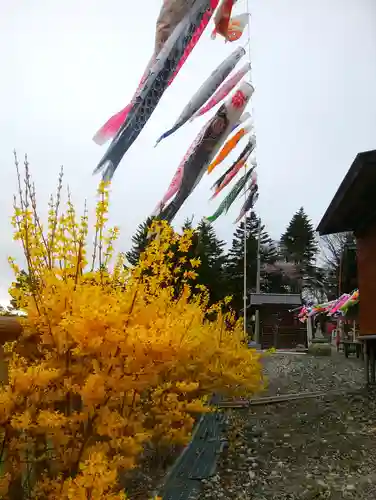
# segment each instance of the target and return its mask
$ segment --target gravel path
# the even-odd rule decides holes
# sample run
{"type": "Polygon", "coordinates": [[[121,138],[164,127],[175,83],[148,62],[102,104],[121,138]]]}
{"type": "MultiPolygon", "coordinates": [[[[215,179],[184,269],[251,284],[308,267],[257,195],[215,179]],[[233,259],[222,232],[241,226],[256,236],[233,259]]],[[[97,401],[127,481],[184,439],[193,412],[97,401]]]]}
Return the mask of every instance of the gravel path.
{"type": "Polygon", "coordinates": [[[364,390],[363,365],[357,359],[347,359],[341,354],[334,353],[332,357],[316,357],[273,354],[265,360],[265,371],[269,379],[269,387],[266,395],[282,394],[306,391],[322,391],[342,389],[354,389],[351,395],[333,396],[329,399],[311,399],[257,407],[247,410],[229,410],[229,447],[220,460],[216,476],[206,483],[203,498],[214,499],[273,500],[299,499],[303,500],[324,499],[339,500],[344,499],[371,500],[376,498],[376,394],[364,390]]]}

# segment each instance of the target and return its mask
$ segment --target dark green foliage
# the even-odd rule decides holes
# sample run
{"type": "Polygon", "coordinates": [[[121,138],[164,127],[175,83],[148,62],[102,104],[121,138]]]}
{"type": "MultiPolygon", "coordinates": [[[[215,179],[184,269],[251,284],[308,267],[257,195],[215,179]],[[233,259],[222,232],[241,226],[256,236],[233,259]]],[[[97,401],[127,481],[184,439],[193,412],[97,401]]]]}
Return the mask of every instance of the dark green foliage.
{"type": "Polygon", "coordinates": [[[226,256],[224,251],[225,243],[217,238],[214,228],[211,224],[204,220],[199,223],[197,229],[198,237],[196,251],[196,255],[200,260],[201,263],[198,269],[198,282],[208,288],[210,295],[211,302],[216,302],[222,299],[227,295],[225,275],[226,256]]]}
{"type": "MultiPolygon", "coordinates": [[[[214,227],[203,219],[196,228],[192,240],[192,245],[187,256],[187,269],[190,269],[188,261],[193,258],[197,258],[201,261],[199,267],[195,269],[198,275],[195,281],[196,284],[204,285],[209,291],[211,303],[217,302],[226,296],[226,284],[224,276],[224,269],[226,260],[226,256],[224,252],[225,243],[217,238],[214,227]]],[[[192,220],[187,219],[182,226],[182,231],[192,228],[192,220]]]]}
{"type": "MultiPolygon", "coordinates": [[[[14,283],[15,283],[15,288],[18,289],[23,289],[27,294],[27,292],[31,293],[31,281],[29,275],[23,270],[21,270],[18,274],[14,283]]],[[[10,300],[10,304],[13,309],[17,309],[18,307],[17,300],[13,298],[10,300]]]]}
{"type": "Polygon", "coordinates": [[[282,235],[280,241],[280,248],[281,258],[286,262],[293,264],[296,270],[294,279],[290,280],[289,290],[294,293],[300,293],[305,285],[309,288],[315,287],[316,280],[315,276],[316,272],[315,261],[318,250],[318,246],[314,228],[309,218],[302,207],[293,216],[286,230],[282,235]]]}
{"type": "MultiPolygon", "coordinates": [[[[172,247],[171,250],[174,255],[174,266],[179,267],[180,271],[178,275],[181,280],[179,279],[176,286],[176,294],[178,295],[182,289],[183,281],[191,285],[198,284],[206,286],[210,294],[210,298],[211,302],[216,302],[226,296],[226,285],[224,279],[224,267],[226,260],[224,249],[225,243],[217,238],[213,226],[204,220],[198,224],[193,235],[192,244],[187,254],[181,254],[177,248],[172,247]],[[195,281],[184,278],[184,272],[192,269],[189,261],[194,258],[199,258],[201,263],[199,267],[194,270],[198,275],[195,281]]],[[[142,253],[146,248],[148,241],[147,234],[154,219],[150,218],[140,225],[132,239],[133,246],[130,251],[126,253],[127,260],[132,265],[136,265],[142,253]]],[[[192,219],[186,219],[181,228],[182,232],[186,230],[193,229],[192,219]]]]}
{"type": "Polygon", "coordinates": [[[131,265],[134,266],[138,263],[140,256],[145,250],[147,246],[148,242],[148,235],[149,229],[153,221],[153,217],[149,217],[148,219],[139,225],[137,230],[132,239],[132,248],[126,254],[126,258],[131,265]]]}
{"type": "Polygon", "coordinates": [[[301,265],[305,267],[313,265],[318,249],[314,228],[310,220],[302,207],[292,218],[285,232],[281,237],[281,251],[286,261],[301,265]]]}
{"type": "MultiPolygon", "coordinates": [[[[304,289],[312,290],[316,287],[323,287],[327,279],[327,272],[317,267],[315,262],[318,249],[314,229],[309,218],[302,207],[292,218],[279,243],[274,244],[262,223],[260,233],[260,291],[268,293],[300,293],[304,289]]],[[[225,243],[217,238],[215,228],[207,220],[202,220],[195,229],[192,240],[192,245],[185,260],[177,249],[172,248],[179,278],[176,287],[177,295],[182,289],[183,283],[187,282],[184,272],[190,270],[190,259],[199,258],[201,264],[195,270],[197,277],[194,281],[188,280],[190,285],[200,284],[206,286],[209,292],[211,302],[217,302],[230,294],[233,298],[231,305],[240,314],[244,304],[244,238],[245,234],[244,221],[239,224],[233,236],[232,246],[226,255],[225,243]]],[[[253,211],[246,220],[246,294],[248,303],[250,293],[256,292],[257,270],[257,257],[259,230],[259,219],[253,211]]],[[[130,265],[136,265],[140,255],[146,248],[148,231],[153,219],[149,219],[141,224],[132,239],[133,247],[126,255],[130,265]]],[[[182,231],[193,228],[193,219],[186,219],[182,227],[182,231]]]]}
{"type": "MultiPolygon", "coordinates": [[[[235,231],[233,238],[232,245],[228,255],[228,260],[226,268],[226,278],[228,294],[233,296],[232,304],[235,310],[240,312],[243,307],[244,301],[244,255],[246,252],[246,292],[248,298],[250,293],[256,291],[257,269],[257,256],[259,229],[259,220],[253,211],[246,221],[246,227],[242,221],[235,231]],[[244,248],[245,232],[246,230],[246,248],[244,248]]],[[[264,225],[261,225],[260,234],[260,256],[261,270],[268,264],[273,263],[276,258],[276,250],[271,239],[265,229],[264,225]]],[[[261,284],[261,290],[265,292],[269,285],[267,275],[263,273],[261,284]]]]}

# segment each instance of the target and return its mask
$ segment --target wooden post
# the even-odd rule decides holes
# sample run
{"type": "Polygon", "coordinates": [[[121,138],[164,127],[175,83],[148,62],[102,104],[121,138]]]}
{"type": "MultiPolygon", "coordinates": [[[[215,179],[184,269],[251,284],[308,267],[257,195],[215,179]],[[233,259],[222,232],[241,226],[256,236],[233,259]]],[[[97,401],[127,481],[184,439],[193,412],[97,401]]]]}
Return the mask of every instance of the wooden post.
{"type": "Polygon", "coordinates": [[[306,324],[307,326],[307,347],[309,347],[312,343],[313,336],[312,319],[313,318],[309,317],[308,316],[306,324]]]}
{"type": "Polygon", "coordinates": [[[357,239],[357,253],[358,283],[361,296],[359,306],[360,338],[364,343],[366,378],[367,384],[375,384],[376,380],[375,372],[376,368],[375,352],[376,332],[376,323],[374,311],[376,292],[376,265],[375,261],[376,249],[376,226],[370,226],[366,231],[356,235],[357,239]]]}

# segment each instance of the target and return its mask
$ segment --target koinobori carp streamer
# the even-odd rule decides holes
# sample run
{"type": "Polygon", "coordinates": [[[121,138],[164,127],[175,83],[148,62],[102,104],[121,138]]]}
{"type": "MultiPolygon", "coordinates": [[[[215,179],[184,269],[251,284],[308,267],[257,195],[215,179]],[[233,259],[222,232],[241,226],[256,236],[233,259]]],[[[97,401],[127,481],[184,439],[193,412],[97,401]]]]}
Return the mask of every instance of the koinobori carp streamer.
{"type": "Polygon", "coordinates": [[[212,39],[216,38],[217,33],[225,37],[225,42],[233,42],[239,40],[243,34],[243,33],[249,22],[249,14],[245,13],[231,18],[228,24],[227,31],[224,35],[220,33],[215,29],[213,30],[212,35],[212,39]]]}
{"type": "Polygon", "coordinates": [[[149,119],[166,89],[171,77],[174,73],[181,58],[196,29],[210,6],[210,0],[197,0],[190,12],[179,24],[175,29],[164,46],[143,85],[123,124],[117,133],[105,154],[94,171],[95,174],[103,170],[103,180],[110,180],[124,155],[136,139],[149,119]]]}
{"type": "Polygon", "coordinates": [[[225,38],[227,38],[228,30],[231,16],[233,7],[237,0],[222,0],[218,8],[214,19],[215,27],[214,32],[220,34],[225,38]]]}
{"type": "Polygon", "coordinates": [[[221,106],[213,118],[208,123],[199,141],[187,160],[184,167],[182,180],[178,191],[175,197],[165,209],[161,212],[160,217],[171,222],[185,201],[199,183],[206,170],[208,165],[217,153],[237,122],[238,122],[251,96],[251,85],[246,82],[243,82],[237,92],[238,99],[231,98],[221,106]]]}
{"type": "Polygon", "coordinates": [[[161,137],[157,140],[157,144],[162,140],[166,138],[172,134],[188,121],[206,102],[224,81],[245,54],[244,48],[239,47],[222,62],[212,73],[208,79],[204,82],[185,107],[173,127],[161,135],[161,137]]]}
{"type": "Polygon", "coordinates": [[[218,208],[213,215],[206,218],[209,222],[213,222],[217,220],[223,213],[227,213],[231,206],[237,198],[246,185],[248,181],[251,177],[253,173],[253,169],[250,169],[237,181],[230,192],[224,199],[220,204],[218,208]]]}
{"type": "Polygon", "coordinates": [[[225,143],[221,150],[212,163],[208,166],[208,173],[211,173],[214,169],[217,166],[224,161],[227,156],[231,153],[243,137],[252,130],[253,124],[254,123],[250,123],[245,126],[241,128],[238,132],[225,143]]]}
{"type": "Polygon", "coordinates": [[[252,184],[249,190],[248,198],[247,198],[240,211],[239,215],[236,220],[235,223],[236,224],[252,209],[258,198],[258,185],[256,184],[252,184]]]}
{"type": "Polygon", "coordinates": [[[247,144],[237,159],[221,177],[213,184],[212,188],[215,192],[213,198],[217,196],[229,183],[246,163],[249,157],[253,151],[256,145],[256,139],[253,134],[249,139],[247,144]]]}
{"type": "MultiPolygon", "coordinates": [[[[168,189],[162,199],[158,204],[154,211],[154,215],[158,215],[162,210],[167,202],[176,194],[180,187],[183,176],[183,171],[186,163],[191,154],[194,150],[201,139],[205,131],[207,125],[205,125],[197,136],[184,156],[177,169],[172,179],[168,189]]],[[[232,132],[251,116],[248,112],[247,112],[242,115],[238,121],[233,127],[231,131],[232,132]]]]}
{"type": "Polygon", "coordinates": [[[235,87],[242,79],[251,68],[251,64],[252,63],[248,62],[238,71],[235,74],[225,81],[212,97],[198,112],[194,114],[191,120],[206,113],[223,100],[235,87]]]}
{"type": "MultiPolygon", "coordinates": [[[[180,22],[187,16],[198,0],[166,0],[161,9],[156,25],[156,32],[154,52],[145,70],[134,95],[130,103],[124,108],[111,117],[98,131],[93,137],[93,141],[101,146],[109,140],[114,138],[125,121],[141,90],[157,58],[166,42],[180,22]]],[[[210,20],[219,0],[211,0],[207,3],[208,7],[187,43],[174,71],[170,78],[168,85],[170,85],[175,78],[200,38],[210,20]]]]}
{"type": "Polygon", "coordinates": [[[181,185],[183,177],[184,168],[187,161],[201,140],[204,133],[207,125],[205,125],[190,146],[179,165],[173,177],[168,189],[166,193],[162,199],[158,204],[154,212],[156,216],[162,211],[165,205],[178,191],[181,185]]]}

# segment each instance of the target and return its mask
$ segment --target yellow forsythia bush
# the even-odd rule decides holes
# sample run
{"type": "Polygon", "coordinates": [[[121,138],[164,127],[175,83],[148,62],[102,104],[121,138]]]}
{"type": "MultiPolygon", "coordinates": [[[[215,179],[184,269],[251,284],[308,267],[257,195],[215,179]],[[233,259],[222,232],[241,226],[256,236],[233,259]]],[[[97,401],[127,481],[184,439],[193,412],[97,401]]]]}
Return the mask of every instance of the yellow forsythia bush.
{"type": "MultiPolygon", "coordinates": [[[[126,499],[126,493],[119,491],[118,480],[120,472],[134,468],[146,442],[154,446],[187,442],[197,413],[205,410],[212,393],[244,396],[259,390],[262,384],[260,364],[257,354],[245,346],[241,325],[235,323],[231,315],[222,313],[222,303],[212,308],[215,320],[207,322],[208,298],[204,290],[190,288],[183,279],[192,280],[198,262],[193,259],[184,274],[171,249],[179,248],[179,255],[189,251],[192,235],[190,230],[179,236],[166,223],[154,223],[151,242],[137,267],[127,271],[122,253],[113,258],[117,228],[106,230],[109,201],[108,186],[103,183],[99,186],[96,214],[94,248],[87,244],[88,214],[77,217],[70,195],[63,210],[61,173],[57,193],[51,200],[47,227],[43,228],[37,209],[35,192],[26,160],[24,184],[17,166],[20,187],[13,219],[16,240],[22,244],[27,264],[27,286],[13,286],[11,293],[27,316],[23,320],[23,333],[20,339],[6,346],[9,358],[9,377],[7,385],[0,387],[0,498],[73,499],[126,499]]],[[[21,272],[11,260],[16,276],[21,272]]]]}

